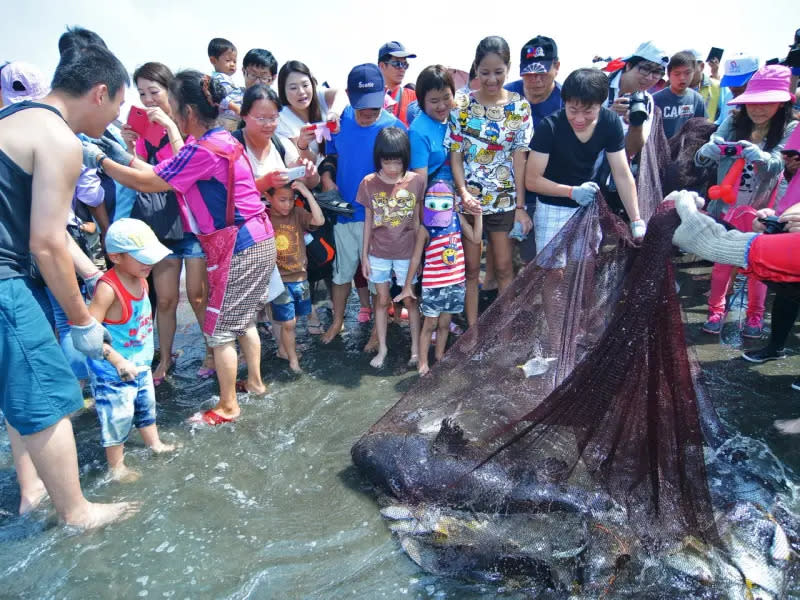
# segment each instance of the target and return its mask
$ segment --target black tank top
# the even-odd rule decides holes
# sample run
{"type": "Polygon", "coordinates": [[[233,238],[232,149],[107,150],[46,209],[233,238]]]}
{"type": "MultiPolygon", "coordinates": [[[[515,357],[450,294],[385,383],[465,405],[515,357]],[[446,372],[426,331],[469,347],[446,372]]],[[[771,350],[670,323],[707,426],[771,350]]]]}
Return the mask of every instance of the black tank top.
{"type": "MultiPolygon", "coordinates": [[[[31,257],[29,248],[31,220],[32,188],[33,177],[22,169],[0,148],[0,280],[16,277],[28,276],[30,271],[31,257]]],[[[23,110],[31,108],[42,108],[51,111],[63,119],[61,113],[52,106],[30,101],[25,101],[11,105],[0,110],[0,120],[23,110]]]]}

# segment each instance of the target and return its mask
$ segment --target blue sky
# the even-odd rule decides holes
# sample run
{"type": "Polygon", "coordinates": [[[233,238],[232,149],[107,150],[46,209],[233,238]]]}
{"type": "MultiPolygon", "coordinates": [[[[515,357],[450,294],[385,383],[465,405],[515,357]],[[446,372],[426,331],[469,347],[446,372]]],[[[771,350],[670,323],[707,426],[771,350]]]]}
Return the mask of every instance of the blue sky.
{"type": "Polygon", "coordinates": [[[237,44],[240,60],[248,48],[261,47],[271,50],[281,64],[290,58],[305,61],[320,81],[328,80],[334,88],[344,86],[350,66],[377,60],[377,49],[386,41],[399,40],[419,56],[412,61],[406,81],[412,81],[423,67],[436,62],[468,70],[478,41],[486,35],[503,35],[512,47],[512,77],[518,74],[519,51],[524,42],[538,34],[548,35],[557,41],[562,65],[560,81],[574,68],[588,65],[594,54],[617,56],[630,54],[639,43],[652,38],[669,53],[691,47],[705,54],[710,46],[753,52],[763,60],[784,55],[800,20],[796,0],[729,1],[725,2],[606,2],[575,0],[565,2],[417,1],[365,2],[356,0],[279,2],[184,0],[165,1],[138,0],[47,2],[40,0],[20,0],[6,3],[0,25],[0,60],[20,59],[36,64],[49,75],[58,61],[56,41],[67,25],[78,24],[97,31],[130,70],[149,60],[163,61],[175,71],[188,67],[210,70],[205,48],[212,37],[225,37],[237,44]]]}

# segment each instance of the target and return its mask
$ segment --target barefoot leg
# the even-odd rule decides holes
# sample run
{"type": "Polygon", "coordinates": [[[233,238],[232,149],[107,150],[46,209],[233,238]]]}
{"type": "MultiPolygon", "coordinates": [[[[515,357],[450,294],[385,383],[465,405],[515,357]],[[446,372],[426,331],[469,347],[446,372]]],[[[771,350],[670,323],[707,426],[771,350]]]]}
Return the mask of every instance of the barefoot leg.
{"type": "Polygon", "coordinates": [[[25,514],[36,508],[47,495],[47,491],[44,484],[40,478],[19,433],[6,421],[7,429],[11,446],[16,473],[20,488],[20,498],[19,515],[25,514]]]}
{"type": "Polygon", "coordinates": [[[97,504],[88,502],[83,495],[80,487],[77,454],[71,423],[68,418],[63,418],[54,425],[39,432],[21,437],[22,442],[46,488],[60,517],[66,524],[85,529],[100,527],[113,522],[127,519],[139,510],[140,504],[127,502],[108,504],[97,504]]]}
{"type": "Polygon", "coordinates": [[[449,333],[449,327],[452,316],[450,313],[441,313],[438,320],[435,356],[437,361],[441,360],[445,352],[449,333]]]}
{"type": "Polygon", "coordinates": [[[137,481],[141,476],[140,472],[127,467],[124,462],[124,444],[105,447],[105,451],[111,477],[112,480],[122,483],[131,483],[137,481]]]}
{"type": "Polygon", "coordinates": [[[418,371],[420,375],[426,374],[429,370],[429,366],[428,359],[432,333],[438,321],[439,317],[431,317],[425,316],[421,328],[419,344],[419,352],[418,371]]]}
{"type": "Polygon", "coordinates": [[[300,373],[301,369],[299,365],[298,355],[296,349],[296,318],[281,323],[281,335],[284,349],[286,353],[286,357],[289,362],[290,369],[296,373],[300,373]]]}
{"type": "Polygon", "coordinates": [[[409,319],[409,324],[411,340],[411,358],[409,363],[411,367],[416,362],[415,357],[418,361],[419,353],[419,346],[420,330],[421,316],[419,310],[417,300],[410,298],[406,298],[402,301],[408,311],[409,319]]]}
{"type": "Polygon", "coordinates": [[[255,394],[262,394],[266,392],[266,387],[263,382],[260,369],[261,351],[261,345],[256,326],[252,325],[246,331],[244,335],[238,338],[239,344],[246,361],[248,370],[247,387],[248,391],[255,394]]]}
{"type": "Polygon", "coordinates": [[[331,342],[342,330],[347,299],[349,295],[351,285],[349,282],[344,284],[333,284],[332,294],[333,312],[333,319],[331,325],[321,338],[322,343],[326,344],[331,342]]]}
{"type": "Polygon", "coordinates": [[[144,427],[139,428],[139,432],[146,446],[156,453],[170,452],[176,449],[176,444],[166,444],[160,439],[156,424],[152,424],[144,427]]]}
{"type": "Polygon", "coordinates": [[[375,284],[377,292],[374,308],[375,328],[378,339],[378,354],[371,360],[370,365],[375,368],[381,368],[388,352],[386,341],[388,321],[388,308],[391,302],[389,294],[389,282],[375,284]]]}
{"type": "Polygon", "coordinates": [[[237,370],[237,354],[234,342],[229,342],[222,345],[213,347],[216,373],[220,389],[219,403],[213,408],[216,412],[227,418],[237,418],[240,413],[240,408],[237,400],[235,387],[237,370]]]}

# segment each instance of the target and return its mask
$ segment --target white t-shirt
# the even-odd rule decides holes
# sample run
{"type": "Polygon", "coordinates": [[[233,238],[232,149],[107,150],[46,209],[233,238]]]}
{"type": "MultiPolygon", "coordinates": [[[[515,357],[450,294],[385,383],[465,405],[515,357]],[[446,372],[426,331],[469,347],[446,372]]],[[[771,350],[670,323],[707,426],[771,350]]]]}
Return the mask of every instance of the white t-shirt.
{"type": "Polygon", "coordinates": [[[288,139],[282,136],[278,136],[284,148],[285,154],[285,161],[281,159],[280,154],[275,145],[271,143],[269,152],[265,159],[260,162],[248,147],[246,151],[247,157],[251,164],[256,179],[274,170],[286,168],[286,165],[291,164],[299,158],[299,153],[295,145],[288,139]]]}
{"type": "MultiPolygon", "coordinates": [[[[290,106],[286,105],[281,110],[279,114],[279,123],[275,133],[281,137],[296,138],[300,135],[301,128],[307,124],[293,112],[290,106]]],[[[323,121],[327,120],[329,108],[325,99],[325,89],[317,89],[317,95],[320,107],[321,119],[323,121]]],[[[309,149],[313,152],[315,156],[319,156],[319,147],[316,141],[312,141],[309,145],[309,149]]]]}

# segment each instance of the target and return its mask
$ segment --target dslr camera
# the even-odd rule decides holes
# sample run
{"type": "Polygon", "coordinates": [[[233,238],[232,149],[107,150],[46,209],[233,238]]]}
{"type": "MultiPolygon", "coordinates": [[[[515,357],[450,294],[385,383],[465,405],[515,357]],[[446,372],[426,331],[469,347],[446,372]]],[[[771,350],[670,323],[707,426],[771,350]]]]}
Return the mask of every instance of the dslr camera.
{"type": "Polygon", "coordinates": [[[638,91],[629,96],[629,123],[633,126],[641,126],[648,117],[648,100],[644,92],[638,91]]]}

